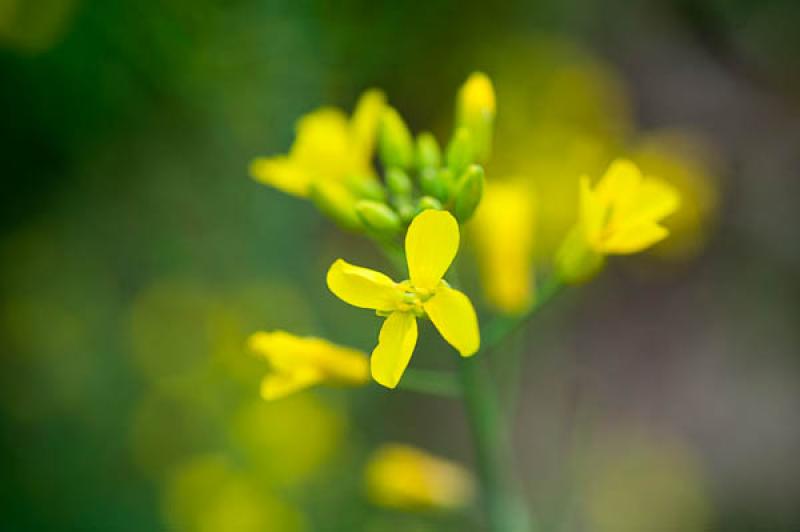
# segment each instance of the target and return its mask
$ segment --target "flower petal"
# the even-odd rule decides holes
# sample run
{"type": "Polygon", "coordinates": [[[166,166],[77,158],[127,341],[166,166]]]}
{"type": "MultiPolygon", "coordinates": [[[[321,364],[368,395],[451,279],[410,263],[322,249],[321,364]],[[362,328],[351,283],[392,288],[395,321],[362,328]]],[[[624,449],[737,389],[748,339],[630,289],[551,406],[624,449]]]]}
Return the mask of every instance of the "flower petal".
{"type": "Polygon", "coordinates": [[[371,89],[364,92],[359,99],[350,121],[353,149],[359,162],[363,162],[366,170],[368,166],[373,153],[379,123],[386,101],[384,93],[376,89],[371,89]]]}
{"type": "Polygon", "coordinates": [[[590,181],[587,176],[582,176],[579,184],[580,216],[580,221],[586,241],[591,244],[597,240],[601,234],[606,215],[608,208],[607,204],[602,201],[597,193],[591,189],[590,181]]]}
{"type": "Polygon", "coordinates": [[[619,201],[626,202],[634,193],[642,180],[642,174],[638,167],[631,161],[624,159],[618,159],[613,161],[606,172],[596,186],[595,191],[599,198],[607,204],[614,203],[619,201]]]}
{"type": "Polygon", "coordinates": [[[371,361],[371,370],[373,378],[380,384],[389,388],[395,388],[400,380],[410,360],[417,341],[418,333],[416,318],[413,314],[405,312],[394,312],[387,318],[382,326],[379,336],[379,343],[373,351],[371,361]]]}
{"type": "Polygon", "coordinates": [[[261,394],[262,398],[269,401],[279,399],[287,396],[293,393],[306,389],[322,381],[323,376],[312,368],[303,368],[295,371],[270,373],[263,378],[261,386],[261,394]]]}
{"type": "Polygon", "coordinates": [[[650,246],[667,237],[669,233],[667,229],[653,222],[645,222],[634,226],[617,231],[605,241],[602,244],[602,252],[612,254],[631,254],[641,251],[650,246]]]}
{"type": "Polygon", "coordinates": [[[254,179],[264,184],[271,186],[289,194],[300,197],[308,196],[311,179],[307,172],[293,160],[284,156],[256,158],[251,162],[249,172],[254,179]]]}
{"type": "Polygon", "coordinates": [[[356,266],[348,263],[342,259],[338,259],[331,266],[327,275],[327,284],[332,293],[344,301],[356,307],[388,311],[396,309],[402,294],[397,284],[384,274],[370,269],[356,266]]]}
{"type": "Polygon", "coordinates": [[[453,216],[449,212],[429,209],[417,215],[411,223],[408,230],[405,243],[410,279],[415,287],[423,289],[434,289],[442,278],[452,262],[458,250],[459,242],[459,231],[458,224],[453,216]]]}
{"type": "Polygon", "coordinates": [[[465,294],[443,283],[437,288],[433,297],[423,304],[424,309],[435,326],[445,340],[458,350],[461,355],[465,357],[473,355],[480,347],[480,334],[476,313],[470,300],[465,294]]]}

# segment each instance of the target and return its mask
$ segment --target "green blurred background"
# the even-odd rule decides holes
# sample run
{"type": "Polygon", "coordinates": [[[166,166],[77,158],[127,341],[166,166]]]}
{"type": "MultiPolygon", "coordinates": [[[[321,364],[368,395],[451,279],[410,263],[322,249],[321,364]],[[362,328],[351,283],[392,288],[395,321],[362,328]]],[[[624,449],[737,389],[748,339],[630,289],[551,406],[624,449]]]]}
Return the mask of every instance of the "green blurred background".
{"type": "MultiPolygon", "coordinates": [[[[404,514],[371,507],[362,493],[361,470],[367,452],[381,441],[405,441],[470,464],[472,452],[460,407],[450,401],[379,389],[314,391],[271,404],[257,396],[264,365],[244,351],[244,340],[254,330],[282,328],[369,349],[375,337],[375,319],[337,302],[324,285],[324,271],[335,257],[380,267],[381,259],[366,243],[335,229],[308,204],[254,183],[246,174],[251,157],[286,151],[297,117],[324,103],[350,109],[363,88],[381,86],[416,131],[430,127],[444,140],[456,89],[473,69],[484,70],[496,81],[499,119],[492,173],[530,178],[540,190],[540,254],[546,257],[574,209],[559,185],[603,168],[614,155],[627,154],[681,182],[690,200],[673,244],[640,259],[614,262],[602,278],[556,302],[526,336],[522,404],[514,416],[520,474],[542,530],[637,531],[800,530],[800,359],[800,209],[800,3],[790,0],[693,0],[381,3],[364,1],[146,0],[0,0],[0,530],[328,530],[474,530],[477,507],[462,514],[404,514]]],[[[422,341],[434,352],[442,346],[427,330],[422,341]]]]}

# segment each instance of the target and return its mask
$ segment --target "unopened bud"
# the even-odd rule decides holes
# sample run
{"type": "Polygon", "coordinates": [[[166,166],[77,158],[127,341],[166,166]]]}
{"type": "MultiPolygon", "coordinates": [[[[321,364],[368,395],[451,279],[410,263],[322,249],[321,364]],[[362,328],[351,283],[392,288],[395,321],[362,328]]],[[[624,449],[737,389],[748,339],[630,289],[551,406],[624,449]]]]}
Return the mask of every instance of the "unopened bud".
{"type": "Polygon", "coordinates": [[[340,183],[331,181],[319,181],[312,184],[310,188],[310,198],[319,210],[331,218],[341,226],[347,229],[354,230],[361,230],[363,226],[354,208],[356,200],[351,191],[344,185],[340,183]]]}
{"type": "Polygon", "coordinates": [[[403,223],[406,224],[410,223],[411,221],[417,213],[417,209],[410,199],[406,198],[398,198],[394,203],[395,209],[399,215],[403,223]]]}
{"type": "Polygon", "coordinates": [[[448,146],[446,156],[447,166],[455,176],[459,176],[474,160],[474,149],[470,132],[467,128],[460,127],[455,132],[448,146]]]}
{"type": "Polygon", "coordinates": [[[410,168],[414,159],[414,149],[412,136],[402,118],[396,110],[390,107],[385,107],[381,118],[379,140],[379,154],[384,167],[396,167],[404,169],[410,168]]]}
{"type": "Polygon", "coordinates": [[[456,189],[454,212],[457,219],[461,224],[471,218],[480,202],[483,193],[484,179],[484,170],[480,165],[472,164],[467,169],[461,176],[457,182],[456,189]]]}
{"type": "Polygon", "coordinates": [[[458,95],[456,109],[456,119],[457,127],[467,128],[471,134],[476,159],[483,162],[487,160],[490,154],[496,107],[494,88],[489,77],[480,72],[474,72],[467,80],[461,88],[458,95]]]}
{"type": "Polygon", "coordinates": [[[434,197],[443,202],[447,201],[450,192],[449,188],[452,180],[448,179],[449,175],[449,170],[445,169],[429,168],[424,168],[419,175],[419,179],[420,187],[425,195],[434,197]]]}
{"type": "Polygon", "coordinates": [[[393,195],[407,197],[411,195],[412,189],[412,183],[407,173],[402,169],[395,167],[391,167],[386,172],[385,176],[387,187],[393,195]]]}
{"type": "Polygon", "coordinates": [[[417,214],[427,209],[440,210],[442,209],[442,204],[439,200],[434,197],[428,196],[424,196],[419,199],[417,207],[417,214]]]}
{"type": "Polygon", "coordinates": [[[352,175],[347,178],[347,185],[353,193],[355,197],[362,199],[370,199],[376,201],[382,202],[386,200],[386,191],[382,183],[372,176],[352,175]]]}
{"type": "Polygon", "coordinates": [[[416,158],[417,168],[421,170],[431,168],[438,169],[441,165],[441,150],[434,136],[431,133],[425,132],[418,135],[416,142],[416,158]]]}
{"type": "Polygon", "coordinates": [[[361,200],[356,203],[355,210],[365,227],[378,236],[386,238],[391,238],[397,235],[402,229],[400,217],[387,204],[369,200],[361,200]]]}

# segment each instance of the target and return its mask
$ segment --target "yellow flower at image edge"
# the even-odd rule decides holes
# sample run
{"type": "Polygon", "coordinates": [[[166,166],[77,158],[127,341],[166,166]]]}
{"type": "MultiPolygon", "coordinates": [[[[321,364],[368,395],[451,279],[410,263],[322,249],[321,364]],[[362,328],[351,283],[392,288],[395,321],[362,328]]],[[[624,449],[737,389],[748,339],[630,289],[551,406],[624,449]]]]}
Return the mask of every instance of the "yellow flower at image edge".
{"type": "Polygon", "coordinates": [[[422,450],[406,445],[393,443],[381,446],[372,454],[365,468],[365,485],[368,496],[373,503],[386,507],[405,510],[424,509],[437,509],[450,510],[465,507],[472,501],[475,495],[475,482],[471,473],[460,465],[432,455],[422,450]]]}
{"type": "Polygon", "coordinates": [[[278,399],[321,383],[349,386],[360,386],[369,382],[369,366],[366,354],[358,350],[337,345],[319,338],[309,337],[299,337],[283,331],[257,332],[249,337],[248,344],[250,350],[266,359],[271,367],[271,372],[264,377],[261,388],[261,396],[267,400],[278,399]]]}
{"type": "Polygon", "coordinates": [[[397,386],[409,362],[418,338],[417,318],[427,315],[445,340],[466,357],[476,353],[480,344],[477,316],[470,300],[465,294],[449,286],[443,277],[456,255],[459,245],[459,227],[454,217],[446,211],[425,210],[414,219],[409,227],[405,243],[410,280],[397,283],[382,273],[352,265],[339,258],[330,268],[327,277],[328,286],[337,297],[356,307],[374,309],[378,315],[387,316],[380,331],[378,344],[371,354],[371,370],[373,378],[379,383],[392,389],[397,386]]]}
{"type": "Polygon", "coordinates": [[[643,250],[666,238],[670,232],[659,223],[679,207],[679,195],[673,187],[660,179],[644,176],[635,164],[627,160],[620,159],[613,162],[600,181],[592,188],[588,177],[582,177],[580,183],[579,221],[568,236],[560,250],[557,259],[557,267],[561,276],[567,281],[580,281],[591,275],[602,263],[602,257],[611,254],[632,254],[643,250]]]}

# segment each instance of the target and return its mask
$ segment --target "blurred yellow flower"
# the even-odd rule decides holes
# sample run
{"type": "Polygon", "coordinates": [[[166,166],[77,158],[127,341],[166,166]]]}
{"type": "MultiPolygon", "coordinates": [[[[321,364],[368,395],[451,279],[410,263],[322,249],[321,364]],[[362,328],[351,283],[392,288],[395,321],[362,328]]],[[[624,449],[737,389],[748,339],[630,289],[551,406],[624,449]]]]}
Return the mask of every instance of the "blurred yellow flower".
{"type": "Polygon", "coordinates": [[[366,91],[360,98],[353,114],[349,121],[345,114],[337,108],[323,107],[304,116],[297,122],[295,140],[288,155],[255,158],[250,164],[250,173],[255,180],[296,196],[309,197],[315,183],[333,183],[350,186],[352,181],[375,179],[371,164],[378,124],[384,108],[385,98],[382,92],[373,89],[366,91]]]}
{"type": "Polygon", "coordinates": [[[327,274],[327,286],[337,297],[356,307],[374,309],[379,315],[387,317],[381,329],[378,344],[371,354],[371,370],[373,378],[383,386],[395,388],[409,362],[417,341],[418,332],[416,318],[427,315],[445,340],[466,357],[476,353],[480,343],[477,316],[470,300],[464,293],[450,287],[443,277],[457,254],[460,238],[458,225],[454,217],[446,211],[425,210],[416,217],[409,226],[405,244],[410,279],[398,284],[380,272],[352,265],[340,259],[333,263],[327,274]]]}
{"type": "Polygon", "coordinates": [[[365,482],[367,494],[373,503],[386,507],[404,510],[434,509],[449,510],[462,508],[471,503],[475,495],[475,482],[471,473],[460,465],[430,454],[422,450],[404,444],[385,444],[377,449],[370,458],[365,469],[365,482]]]}
{"type": "Polygon", "coordinates": [[[482,284],[488,301],[495,308],[505,313],[514,314],[524,311],[532,302],[534,294],[533,271],[533,256],[535,221],[535,199],[532,188],[528,182],[520,179],[501,181],[488,181],[474,221],[470,226],[474,240],[479,263],[482,284]]]}
{"type": "Polygon", "coordinates": [[[628,160],[618,159],[612,163],[600,181],[593,189],[587,176],[580,178],[580,189],[579,220],[564,242],[556,260],[560,274],[566,281],[579,281],[589,275],[600,266],[603,256],[610,254],[631,254],[641,251],[665,238],[670,233],[660,222],[679,207],[679,197],[677,191],[662,180],[649,177],[645,178],[637,166],[628,160]]]}
{"type": "Polygon", "coordinates": [[[272,371],[264,377],[261,387],[261,396],[267,400],[275,400],[318,384],[325,383],[355,386],[366,384],[369,380],[368,362],[366,354],[358,350],[337,345],[320,338],[308,337],[299,337],[283,331],[253,333],[248,341],[250,350],[263,357],[269,362],[272,371]]]}

